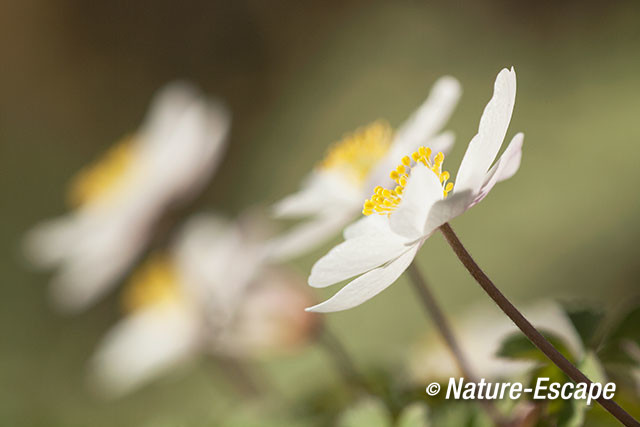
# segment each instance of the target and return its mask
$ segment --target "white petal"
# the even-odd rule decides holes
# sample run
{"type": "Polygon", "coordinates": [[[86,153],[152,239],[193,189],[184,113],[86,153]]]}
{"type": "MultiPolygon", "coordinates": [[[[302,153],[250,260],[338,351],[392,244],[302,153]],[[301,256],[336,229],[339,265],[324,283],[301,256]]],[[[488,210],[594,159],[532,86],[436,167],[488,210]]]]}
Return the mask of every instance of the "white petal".
{"type": "Polygon", "coordinates": [[[419,163],[411,169],[411,174],[402,196],[402,199],[398,207],[390,216],[390,226],[393,232],[412,240],[422,237],[425,222],[429,211],[434,204],[443,199],[443,188],[436,174],[421,163],[419,163]]]}
{"type": "Polygon", "coordinates": [[[485,174],[495,159],[503,142],[512,114],[515,102],[516,88],[516,76],[513,68],[510,70],[504,69],[500,71],[495,82],[493,96],[485,108],[481,118],[478,132],[469,144],[459,169],[456,179],[456,188],[460,191],[470,190],[474,192],[480,189],[485,174]]]}
{"type": "Polygon", "coordinates": [[[441,129],[448,120],[454,109],[461,95],[461,87],[459,82],[454,78],[450,76],[446,76],[437,80],[433,87],[426,101],[399,127],[394,138],[393,145],[393,150],[404,155],[413,151],[430,139],[441,129]]]}
{"type": "Polygon", "coordinates": [[[355,211],[351,209],[341,209],[343,211],[325,212],[295,226],[292,229],[285,231],[283,235],[278,236],[271,241],[268,248],[268,258],[273,261],[282,262],[294,257],[302,255],[335,236],[355,215],[355,211]]]}
{"type": "Polygon", "coordinates": [[[26,233],[23,243],[24,253],[28,260],[36,266],[42,268],[52,267],[64,260],[77,240],[84,235],[83,230],[83,224],[78,219],[76,215],[67,215],[38,224],[26,233]]]}
{"type": "Polygon", "coordinates": [[[474,201],[471,206],[478,203],[487,196],[496,183],[506,180],[513,176],[519,168],[521,162],[524,134],[518,133],[513,139],[505,151],[496,163],[491,169],[485,177],[485,181],[474,201]]]}
{"type": "Polygon", "coordinates": [[[340,174],[323,171],[313,171],[306,179],[302,186],[301,190],[281,200],[274,205],[274,216],[281,218],[298,218],[315,214],[324,211],[328,211],[348,205],[360,204],[362,197],[358,188],[357,190],[350,182],[344,180],[340,174]]]}
{"type": "Polygon", "coordinates": [[[386,216],[376,214],[362,217],[345,228],[343,234],[345,240],[353,238],[365,234],[373,234],[381,232],[390,232],[389,222],[386,216]]]}
{"type": "Polygon", "coordinates": [[[255,242],[243,235],[237,223],[227,221],[215,216],[202,214],[192,218],[185,224],[173,249],[174,258],[186,289],[193,299],[205,304],[214,304],[223,318],[236,309],[239,301],[250,281],[257,273],[263,260],[263,252],[262,243],[255,242]]]}
{"type": "Polygon", "coordinates": [[[424,225],[423,234],[424,236],[428,236],[440,226],[458,216],[467,210],[473,200],[473,193],[469,191],[451,194],[446,199],[436,202],[428,212],[427,219],[424,225]]]}
{"type": "Polygon", "coordinates": [[[139,130],[139,134],[147,141],[152,142],[159,141],[163,139],[172,132],[181,115],[185,112],[188,107],[200,97],[200,95],[196,88],[187,82],[178,81],[167,84],[158,91],[152,100],[151,105],[143,123],[139,130]]]}
{"type": "Polygon", "coordinates": [[[432,155],[431,160],[437,153],[441,152],[446,155],[450,152],[454,144],[455,140],[455,134],[451,131],[446,131],[441,133],[426,141],[422,146],[428,147],[432,149],[432,155]]]}
{"type": "Polygon", "coordinates": [[[420,146],[428,146],[436,153],[441,151],[446,155],[453,146],[453,134],[448,132],[435,136],[448,120],[460,97],[461,89],[459,82],[454,77],[446,76],[439,79],[434,85],[427,100],[423,103],[397,131],[388,154],[375,166],[369,175],[365,189],[369,193],[375,186],[380,185],[386,187],[392,182],[388,177],[389,172],[397,166],[405,155],[409,155],[420,146]]]}
{"type": "Polygon", "coordinates": [[[416,244],[407,251],[396,259],[384,266],[370,271],[354,280],[348,284],[327,301],[307,309],[308,311],[321,312],[332,312],[344,310],[357,306],[370,299],[381,292],[397,280],[413,260],[421,244],[416,244]]]}
{"type": "Polygon", "coordinates": [[[147,180],[168,197],[173,198],[185,199],[200,189],[216,168],[226,147],[227,136],[230,128],[230,113],[223,104],[217,101],[209,101],[202,99],[189,106],[177,121],[174,128],[160,141],[156,141],[148,146],[145,152],[140,155],[148,171],[147,180]]]}
{"type": "Polygon", "coordinates": [[[362,235],[345,241],[335,247],[313,265],[308,282],[311,287],[325,287],[370,270],[394,259],[407,250],[406,240],[392,233],[375,233],[362,235]]]}
{"type": "Polygon", "coordinates": [[[85,308],[111,289],[117,282],[143,248],[148,238],[149,215],[147,211],[131,212],[127,209],[110,212],[110,216],[75,214],[77,224],[81,224],[76,232],[67,235],[66,250],[63,258],[59,260],[60,268],[52,280],[51,287],[51,296],[58,309],[74,312],[85,308]]]}
{"type": "Polygon", "coordinates": [[[111,396],[118,396],[131,391],[157,376],[162,374],[194,353],[197,348],[199,340],[199,326],[194,316],[183,307],[175,305],[163,304],[146,309],[124,319],[111,330],[100,345],[90,364],[91,379],[101,391],[111,396]]]}

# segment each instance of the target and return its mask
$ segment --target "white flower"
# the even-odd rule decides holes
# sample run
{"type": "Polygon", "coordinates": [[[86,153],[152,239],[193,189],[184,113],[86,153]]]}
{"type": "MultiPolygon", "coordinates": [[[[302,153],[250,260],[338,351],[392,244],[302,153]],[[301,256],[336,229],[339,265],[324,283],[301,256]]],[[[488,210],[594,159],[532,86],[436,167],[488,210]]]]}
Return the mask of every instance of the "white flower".
{"type": "Polygon", "coordinates": [[[231,223],[213,216],[201,216],[189,220],[168,254],[154,256],[133,275],[124,295],[124,304],[127,314],[107,335],[98,348],[90,364],[92,380],[101,392],[115,397],[131,391],[182,363],[202,354],[213,354],[239,358],[257,357],[266,351],[292,349],[303,343],[315,332],[317,317],[302,310],[313,300],[302,285],[303,280],[289,273],[263,266],[265,244],[262,239],[251,234],[246,223],[231,223]]]}
{"type": "Polygon", "coordinates": [[[363,212],[367,216],[345,229],[344,236],[346,241],[335,247],[313,266],[308,283],[314,287],[325,287],[355,276],[360,276],[348,284],[330,299],[309,309],[313,311],[328,312],[343,310],[359,305],[384,290],[400,276],[413,260],[418,250],[429,236],[439,227],[467,210],[482,200],[497,183],[514,175],[520,165],[523,134],[517,134],[498,161],[491,167],[504,140],[514,106],[516,90],[516,79],[514,70],[503,69],[497,76],[493,96],[487,105],[480,120],[479,131],[470,142],[459,169],[455,189],[449,180],[449,173],[441,169],[445,157],[441,152],[433,156],[430,149],[422,147],[411,155],[403,158],[401,163],[390,175],[397,185],[392,191],[377,186],[372,197],[365,202],[363,212]]]}
{"type": "Polygon", "coordinates": [[[330,238],[356,217],[361,208],[362,201],[376,186],[388,183],[387,170],[397,164],[405,153],[415,150],[418,146],[428,144],[440,151],[448,152],[453,144],[453,135],[449,132],[437,135],[450,116],[459,98],[461,90],[458,81],[451,77],[442,77],[434,85],[428,98],[393,135],[388,123],[377,121],[346,136],[331,147],[325,158],[306,179],[300,191],[285,198],[275,205],[274,210],[278,218],[307,218],[275,241],[270,251],[272,258],[280,261],[303,253],[330,238]]]}
{"type": "MultiPolygon", "coordinates": [[[[462,352],[470,357],[468,362],[476,376],[490,380],[511,379],[519,376],[535,365],[535,362],[517,361],[500,357],[496,355],[504,339],[519,331],[511,321],[493,306],[490,311],[486,306],[464,309],[464,314],[458,323],[453,325],[462,348],[462,352]]],[[[409,365],[412,380],[419,384],[437,380],[445,380],[459,375],[459,369],[450,355],[450,351],[439,338],[431,336],[410,352],[409,365]]],[[[581,360],[585,352],[580,337],[562,307],[552,302],[538,302],[523,309],[526,316],[536,328],[549,331],[561,339],[577,360],[581,360]]]]}
{"type": "Polygon", "coordinates": [[[119,143],[107,152],[103,159],[79,173],[72,183],[69,196],[74,209],[64,216],[39,224],[27,234],[25,241],[25,252],[32,262],[40,267],[58,267],[53,279],[51,291],[54,302],[62,309],[74,311],[85,308],[109,290],[121,277],[148,242],[152,228],[167,207],[184,202],[195,195],[202,187],[216,168],[223,153],[230,124],[229,111],[217,101],[206,99],[192,87],[182,83],[174,83],[163,88],[155,97],[145,121],[135,134],[119,143]]]}

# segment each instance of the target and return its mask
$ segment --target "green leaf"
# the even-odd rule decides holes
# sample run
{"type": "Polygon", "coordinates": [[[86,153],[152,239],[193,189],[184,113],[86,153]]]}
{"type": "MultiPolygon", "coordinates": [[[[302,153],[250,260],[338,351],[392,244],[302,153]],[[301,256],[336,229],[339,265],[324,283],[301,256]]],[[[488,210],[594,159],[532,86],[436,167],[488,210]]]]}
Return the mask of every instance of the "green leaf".
{"type": "MultiPolygon", "coordinates": [[[[578,427],[583,425],[585,420],[586,412],[590,409],[585,400],[579,400],[574,399],[567,401],[563,401],[561,410],[559,414],[558,427],[578,427]]],[[[606,383],[606,376],[600,362],[594,352],[589,351],[577,366],[592,382],[606,383]]]]}
{"type": "Polygon", "coordinates": [[[391,415],[384,404],[380,400],[370,397],[360,401],[354,406],[346,410],[339,419],[337,425],[339,427],[392,427],[392,422],[391,415]]]}
{"type": "Polygon", "coordinates": [[[396,424],[396,427],[428,427],[432,424],[429,421],[429,413],[428,406],[422,402],[415,402],[404,408],[400,415],[396,424]]]}
{"type": "Polygon", "coordinates": [[[604,317],[604,313],[595,309],[585,308],[565,308],[565,311],[572,324],[579,335],[585,348],[587,348],[593,345],[593,338],[604,317]]]}
{"type": "Polygon", "coordinates": [[[614,340],[624,339],[633,341],[638,345],[640,345],[640,306],[637,306],[630,310],[618,323],[612,330],[612,331],[609,335],[609,339],[614,340]]]}
{"type": "Polygon", "coordinates": [[[640,306],[637,306],[630,310],[612,327],[610,332],[605,339],[604,345],[599,352],[600,359],[607,363],[619,363],[629,365],[637,365],[638,363],[627,351],[633,346],[640,347],[640,306]]]}
{"type": "MultiPolygon", "coordinates": [[[[503,341],[500,348],[496,353],[496,356],[510,359],[519,360],[537,361],[543,363],[550,363],[548,359],[528,338],[518,331],[507,336],[503,341]]],[[[571,361],[575,359],[569,350],[563,339],[549,331],[541,330],[541,334],[549,341],[566,357],[571,361]]]]}

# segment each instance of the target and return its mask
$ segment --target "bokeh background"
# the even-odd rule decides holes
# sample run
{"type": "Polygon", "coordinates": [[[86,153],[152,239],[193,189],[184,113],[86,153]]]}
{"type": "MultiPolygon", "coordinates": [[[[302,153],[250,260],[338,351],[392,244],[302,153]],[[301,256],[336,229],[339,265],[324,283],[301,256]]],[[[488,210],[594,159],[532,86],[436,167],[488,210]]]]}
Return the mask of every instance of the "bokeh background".
{"type": "MultiPolygon", "coordinates": [[[[462,81],[464,94],[448,128],[456,132],[457,144],[446,162],[453,173],[476,127],[499,68],[514,65],[518,74],[518,96],[510,133],[526,132],[524,161],[517,177],[499,186],[482,205],[455,221],[454,228],[495,282],[520,305],[539,298],[587,300],[608,308],[640,293],[638,256],[640,205],[640,149],[640,2],[513,2],[505,0],[464,2],[283,1],[193,2],[152,1],[114,2],[3,0],[0,4],[0,332],[0,426],[215,425],[227,412],[239,410],[234,397],[212,364],[194,364],[165,377],[132,396],[114,401],[103,401],[86,391],[84,364],[102,335],[119,317],[118,297],[109,298],[81,316],[66,317],[54,312],[46,298],[47,275],[30,271],[20,252],[20,237],[32,224],[63,212],[66,181],[82,166],[140,123],[153,91],[176,77],[191,80],[211,94],[221,96],[233,110],[233,127],[228,153],[214,180],[192,209],[216,210],[233,216],[247,206],[268,204],[293,191],[331,142],[358,126],[382,117],[397,125],[425,98],[434,79],[448,73],[462,81]]],[[[407,347],[431,327],[403,278],[379,297],[356,309],[330,315],[328,320],[359,364],[403,369],[407,347]]],[[[418,259],[451,317],[462,315],[467,306],[488,300],[459,264],[439,235],[423,248],[418,259]]],[[[263,363],[259,367],[277,391],[267,399],[287,401],[339,381],[323,353],[312,345],[299,354],[263,363]]],[[[304,275],[328,246],[295,262],[292,266],[304,275]]],[[[336,291],[330,288],[318,296],[324,298],[336,291]]]]}

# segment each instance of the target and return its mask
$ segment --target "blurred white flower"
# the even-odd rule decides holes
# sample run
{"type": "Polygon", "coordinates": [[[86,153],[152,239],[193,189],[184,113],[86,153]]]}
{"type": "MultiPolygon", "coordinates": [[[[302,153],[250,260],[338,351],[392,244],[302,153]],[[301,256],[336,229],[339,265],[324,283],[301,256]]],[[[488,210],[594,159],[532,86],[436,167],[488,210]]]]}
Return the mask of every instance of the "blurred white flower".
{"type": "Polygon", "coordinates": [[[187,223],[169,253],[152,257],[132,278],[125,290],[124,303],[127,314],[107,335],[100,345],[90,364],[92,380],[103,393],[116,396],[129,392],[179,364],[200,354],[211,354],[236,358],[254,358],[270,351],[287,351],[305,343],[316,331],[318,318],[302,310],[313,300],[303,285],[303,279],[284,271],[263,265],[265,249],[262,237],[254,235],[255,227],[242,222],[230,223],[214,216],[200,216],[192,219],[187,223]]]}
{"type": "MultiPolygon", "coordinates": [[[[468,361],[478,377],[493,380],[518,377],[534,366],[535,362],[516,361],[495,356],[505,338],[519,331],[515,325],[495,307],[482,306],[464,309],[464,314],[455,318],[454,328],[464,353],[471,356],[468,361]]],[[[438,337],[430,336],[414,347],[409,355],[409,368],[411,380],[418,384],[425,384],[431,381],[446,380],[452,377],[458,377],[460,373],[446,346],[438,337]]],[[[559,304],[552,302],[539,302],[524,308],[523,312],[533,325],[540,330],[549,331],[563,340],[569,350],[579,361],[583,356],[585,351],[580,338],[564,310],[559,304]]]]}
{"type": "Polygon", "coordinates": [[[325,158],[306,179],[300,191],[287,197],[274,205],[275,217],[306,219],[274,241],[270,252],[273,259],[284,260],[302,253],[329,239],[346,225],[353,220],[361,208],[362,201],[376,186],[388,183],[387,170],[399,162],[404,153],[412,151],[421,145],[429,144],[439,151],[448,152],[453,144],[453,134],[448,132],[437,135],[450,116],[460,96],[461,90],[458,80],[447,76],[439,79],[434,85],[428,98],[393,135],[390,126],[385,122],[378,121],[349,134],[330,148],[325,158]]]}
{"type": "Polygon", "coordinates": [[[470,142],[458,172],[455,190],[449,180],[450,174],[442,169],[444,154],[440,152],[432,158],[432,149],[421,147],[409,156],[403,157],[399,166],[391,172],[390,177],[397,184],[393,191],[376,186],[373,196],[364,203],[363,213],[367,216],[348,227],[344,234],[346,241],[335,247],[313,266],[308,283],[314,287],[325,287],[355,276],[361,275],[349,283],[330,299],[309,309],[318,312],[330,312],[348,309],[361,304],[379,293],[395,282],[413,260],[418,250],[430,235],[441,226],[481,201],[497,183],[514,175],[520,165],[523,134],[517,134],[498,161],[491,167],[503,142],[511,117],[514,106],[516,89],[516,79],[514,70],[503,69],[497,76],[493,96],[487,105],[480,120],[479,131],[470,142]]]}
{"type": "Polygon", "coordinates": [[[102,158],[79,173],[72,182],[69,199],[74,209],[62,217],[47,221],[34,227],[25,237],[25,253],[36,266],[58,268],[52,282],[51,293],[55,304],[63,310],[75,311],[85,308],[109,290],[121,277],[148,242],[152,227],[167,207],[184,202],[199,192],[218,165],[223,153],[230,125],[230,114],[220,102],[206,98],[186,83],[173,83],[159,91],[142,126],[134,134],[115,145],[102,158]]]}

